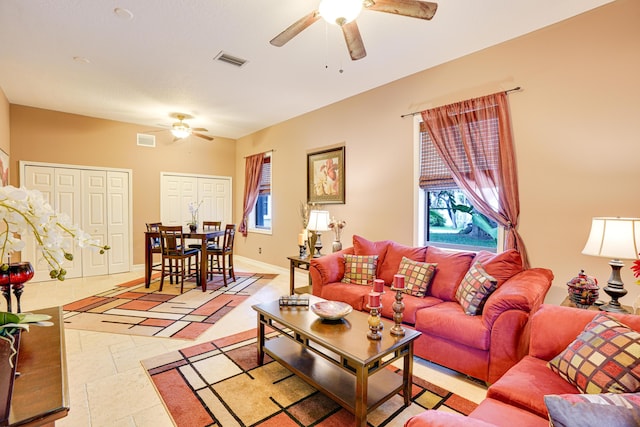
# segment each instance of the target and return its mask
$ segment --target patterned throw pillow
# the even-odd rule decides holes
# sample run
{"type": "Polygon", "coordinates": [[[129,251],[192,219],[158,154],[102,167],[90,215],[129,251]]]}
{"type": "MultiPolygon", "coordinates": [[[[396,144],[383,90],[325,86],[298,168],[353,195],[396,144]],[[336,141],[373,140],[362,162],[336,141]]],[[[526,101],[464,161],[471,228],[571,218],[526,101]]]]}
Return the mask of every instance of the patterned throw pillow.
{"type": "Polygon", "coordinates": [[[475,262],[465,275],[458,288],[455,296],[461,305],[466,314],[471,315],[477,315],[481,314],[485,303],[490,294],[497,288],[497,280],[486,272],[480,262],[475,262]]]}
{"type": "Polygon", "coordinates": [[[378,256],[376,255],[354,255],[344,254],[345,272],[342,281],[344,283],[362,285],[371,285],[376,276],[376,271],[378,256]]]}
{"type": "Polygon", "coordinates": [[[397,273],[405,276],[405,288],[404,292],[417,297],[424,297],[427,289],[433,277],[437,264],[414,261],[406,257],[403,257],[399,266],[399,269],[397,273]]]}
{"type": "Polygon", "coordinates": [[[583,331],[564,351],[548,362],[547,366],[567,381],[575,386],[583,393],[595,394],[604,393],[631,393],[640,391],[640,333],[633,330],[608,315],[602,313],[597,315],[590,323],[586,325],[583,331]]]}
{"type": "Polygon", "coordinates": [[[608,393],[604,394],[581,394],[547,395],[543,397],[549,414],[550,426],[557,427],[569,427],[573,426],[586,427],[624,427],[640,425],[640,396],[636,394],[617,394],[608,393]]]}

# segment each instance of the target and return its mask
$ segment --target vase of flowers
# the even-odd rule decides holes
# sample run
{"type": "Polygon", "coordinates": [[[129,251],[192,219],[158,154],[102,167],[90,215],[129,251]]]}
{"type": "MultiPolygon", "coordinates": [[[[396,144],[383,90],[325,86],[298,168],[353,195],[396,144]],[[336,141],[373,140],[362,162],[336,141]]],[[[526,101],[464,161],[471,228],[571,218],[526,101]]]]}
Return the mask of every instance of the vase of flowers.
{"type": "Polygon", "coordinates": [[[342,229],[346,226],[346,221],[342,220],[336,220],[333,216],[328,226],[334,233],[334,240],[332,244],[332,248],[333,252],[341,251],[342,247],[341,238],[341,233],[342,229]]]}
{"type": "Polygon", "coordinates": [[[198,227],[198,213],[203,201],[199,201],[201,202],[197,203],[193,202],[189,202],[188,207],[191,218],[189,222],[187,222],[187,224],[191,232],[196,232],[196,231],[198,227]]]}
{"type": "MultiPolygon", "coordinates": [[[[9,289],[13,289],[17,299],[22,292],[24,283],[33,277],[33,269],[31,263],[27,261],[12,264],[8,261],[11,254],[21,251],[25,246],[23,239],[30,234],[34,239],[37,254],[47,263],[51,278],[63,281],[67,273],[63,265],[66,260],[73,261],[73,255],[70,251],[68,237],[81,248],[91,248],[98,251],[102,254],[111,248],[93,239],[76,225],[72,224],[69,216],[56,212],[39,191],[9,186],[0,187],[0,252],[0,282],[8,307],[6,312],[0,312],[0,344],[10,347],[8,364],[14,368],[17,355],[17,342],[20,331],[28,331],[30,323],[45,326],[51,325],[48,315],[25,313],[11,314],[9,289]]],[[[0,363],[5,364],[4,358],[0,363]]]]}
{"type": "Polygon", "coordinates": [[[37,252],[47,264],[50,272],[50,277],[59,280],[65,280],[66,272],[63,265],[65,260],[73,261],[73,255],[68,250],[68,245],[64,244],[64,239],[69,237],[81,248],[89,248],[97,250],[102,254],[111,248],[91,238],[91,236],[72,223],[67,215],[55,212],[39,191],[10,186],[0,187],[0,223],[4,223],[4,230],[0,232],[0,272],[5,272],[9,270],[9,264],[4,262],[10,254],[20,251],[26,246],[22,238],[31,234],[34,238],[37,252]]]}

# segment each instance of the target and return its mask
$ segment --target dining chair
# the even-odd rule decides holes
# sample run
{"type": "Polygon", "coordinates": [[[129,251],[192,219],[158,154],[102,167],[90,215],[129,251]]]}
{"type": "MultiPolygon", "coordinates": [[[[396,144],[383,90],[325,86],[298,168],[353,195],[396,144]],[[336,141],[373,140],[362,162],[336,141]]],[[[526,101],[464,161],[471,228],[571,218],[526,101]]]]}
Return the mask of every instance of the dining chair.
{"type": "MultiPolygon", "coordinates": [[[[149,237],[149,243],[152,255],[155,254],[161,254],[160,239],[159,237],[149,237]]],[[[160,222],[155,222],[153,223],[146,223],[147,232],[159,232],[159,227],[163,224],[160,222]]],[[[152,263],[151,270],[161,271],[161,262],[156,263],[152,263]]]]}
{"type": "Polygon", "coordinates": [[[210,263],[209,272],[213,274],[222,274],[224,286],[227,287],[227,273],[232,281],[236,281],[233,263],[233,253],[236,228],[236,224],[226,224],[222,245],[211,244],[207,246],[207,255],[215,258],[215,263],[210,263]]]}
{"type": "MultiPolygon", "coordinates": [[[[203,225],[202,227],[204,232],[211,231],[217,231],[221,230],[221,221],[203,221],[203,225]]],[[[215,237],[207,241],[207,245],[212,244],[219,244],[219,237],[215,237]]],[[[195,244],[189,244],[189,248],[196,248],[201,249],[201,243],[195,244]]]]}
{"type": "Polygon", "coordinates": [[[198,259],[199,249],[185,247],[185,240],[183,233],[182,226],[159,226],[162,261],[161,280],[159,290],[162,291],[165,276],[170,275],[170,282],[175,275],[177,284],[177,277],[180,277],[180,292],[182,293],[184,289],[184,281],[185,277],[192,276],[191,271],[191,261],[195,259],[195,273],[196,281],[199,277],[199,264],[198,259]],[[165,270],[168,266],[168,272],[165,270]],[[188,260],[188,264],[184,263],[188,260]]]}

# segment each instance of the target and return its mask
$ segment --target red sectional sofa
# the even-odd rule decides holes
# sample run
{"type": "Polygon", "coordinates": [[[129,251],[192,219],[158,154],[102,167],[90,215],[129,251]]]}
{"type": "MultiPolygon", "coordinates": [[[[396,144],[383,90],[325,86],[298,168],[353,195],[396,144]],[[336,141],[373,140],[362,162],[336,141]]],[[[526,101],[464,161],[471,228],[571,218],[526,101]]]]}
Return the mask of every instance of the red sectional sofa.
{"type": "Polygon", "coordinates": [[[376,277],[384,280],[386,292],[382,296],[382,316],[392,319],[395,293],[389,288],[404,256],[417,262],[438,263],[424,298],[405,294],[403,300],[405,307],[403,323],[423,333],[415,343],[414,351],[415,355],[492,384],[527,354],[529,340],[528,331],[529,317],[542,303],[553,279],[553,274],[549,269],[536,268],[523,270],[519,252],[512,250],[497,254],[486,252],[464,252],[444,250],[433,246],[425,247],[409,247],[390,240],[374,242],[354,235],[353,246],[338,252],[312,259],[310,263],[310,274],[313,294],[328,300],[348,302],[356,310],[366,310],[367,298],[372,286],[348,284],[341,281],[345,273],[344,255],[377,255],[376,277]],[[481,314],[467,316],[455,296],[457,288],[475,261],[480,261],[488,273],[497,279],[498,287],[487,299],[481,314]]]}
{"type": "MultiPolygon", "coordinates": [[[[580,393],[578,389],[547,367],[547,362],[562,352],[575,340],[585,327],[600,312],[596,311],[544,304],[532,317],[531,322],[529,353],[498,380],[488,388],[486,399],[467,417],[461,415],[432,410],[426,411],[408,420],[404,427],[457,427],[461,426],[480,427],[495,426],[514,427],[549,427],[549,415],[545,402],[545,396],[576,395],[580,393]]],[[[570,410],[577,411],[572,414],[572,425],[581,426],[601,425],[606,426],[637,425],[640,415],[637,406],[634,412],[635,422],[622,421],[614,417],[607,419],[606,405],[599,403],[595,407],[591,404],[576,405],[568,405],[564,415],[570,410]],[[589,417],[590,407],[594,408],[595,420],[580,419],[581,416],[589,417]]],[[[630,314],[608,313],[633,330],[640,331],[640,316],[630,314]]],[[[624,396],[640,397],[637,393],[619,395],[624,396]]],[[[555,421],[558,426],[567,424],[555,421]]]]}

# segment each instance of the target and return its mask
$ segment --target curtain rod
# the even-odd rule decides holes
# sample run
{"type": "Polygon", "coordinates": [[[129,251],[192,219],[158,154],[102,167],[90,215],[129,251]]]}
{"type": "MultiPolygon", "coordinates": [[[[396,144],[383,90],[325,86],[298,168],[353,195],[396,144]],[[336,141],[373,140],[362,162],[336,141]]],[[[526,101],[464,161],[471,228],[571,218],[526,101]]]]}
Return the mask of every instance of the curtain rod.
{"type": "MultiPolygon", "coordinates": [[[[267,150],[261,153],[263,154],[271,152],[275,152],[277,150],[273,149],[268,149],[270,150],[267,150]]],[[[242,157],[245,158],[245,159],[252,156],[253,155],[250,155],[242,157]]],[[[258,154],[260,153],[255,153],[258,154]]]]}
{"type": "MultiPolygon", "coordinates": [[[[414,116],[421,113],[421,111],[417,111],[415,112],[409,113],[399,116],[402,118],[404,118],[408,116],[414,116]]],[[[521,90],[521,87],[520,86],[504,91],[507,94],[511,92],[521,90]]]]}

